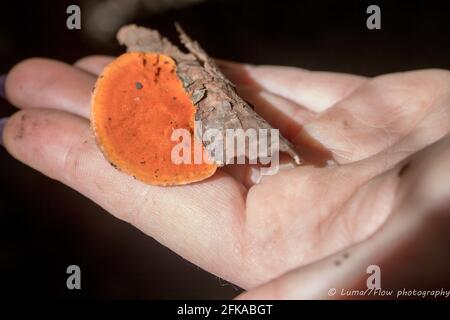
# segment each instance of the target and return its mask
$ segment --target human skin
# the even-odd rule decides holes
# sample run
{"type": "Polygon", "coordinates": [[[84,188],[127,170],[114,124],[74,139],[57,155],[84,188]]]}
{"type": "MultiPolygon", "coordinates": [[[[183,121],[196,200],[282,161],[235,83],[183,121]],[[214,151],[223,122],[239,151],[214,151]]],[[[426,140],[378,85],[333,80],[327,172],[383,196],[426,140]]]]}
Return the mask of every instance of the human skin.
{"type": "Polygon", "coordinates": [[[297,167],[286,164],[276,175],[260,177],[255,166],[230,166],[219,170],[213,177],[198,183],[174,187],[160,187],[144,184],[114,169],[105,159],[95,142],[89,123],[91,92],[97,76],[112,57],[93,56],[84,58],[71,65],[52,60],[35,58],[21,62],[10,71],[6,80],[6,96],[11,103],[21,109],[11,117],[4,128],[3,143],[9,153],[20,161],[80,192],[120,219],[125,220],[196,265],[247,290],[240,298],[327,298],[329,288],[358,288],[365,287],[366,267],[374,263],[382,268],[382,288],[425,287],[450,287],[450,251],[450,134],[450,72],[434,69],[388,74],[373,78],[284,67],[246,65],[220,61],[223,72],[236,84],[240,94],[254,105],[258,112],[303,152],[307,164],[297,167]]]}

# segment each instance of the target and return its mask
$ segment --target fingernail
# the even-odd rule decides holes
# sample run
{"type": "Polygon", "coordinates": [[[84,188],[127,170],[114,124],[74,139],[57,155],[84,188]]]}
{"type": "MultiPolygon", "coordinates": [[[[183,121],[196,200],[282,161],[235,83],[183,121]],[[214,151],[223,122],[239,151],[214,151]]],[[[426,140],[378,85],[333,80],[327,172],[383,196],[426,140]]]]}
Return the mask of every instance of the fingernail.
{"type": "Polygon", "coordinates": [[[6,118],[0,118],[0,145],[4,145],[3,142],[3,131],[6,124],[9,119],[10,118],[4,117],[6,118]]]}
{"type": "Polygon", "coordinates": [[[0,74],[0,97],[5,98],[6,98],[5,85],[6,78],[6,74],[2,74],[1,76],[0,74]]]}

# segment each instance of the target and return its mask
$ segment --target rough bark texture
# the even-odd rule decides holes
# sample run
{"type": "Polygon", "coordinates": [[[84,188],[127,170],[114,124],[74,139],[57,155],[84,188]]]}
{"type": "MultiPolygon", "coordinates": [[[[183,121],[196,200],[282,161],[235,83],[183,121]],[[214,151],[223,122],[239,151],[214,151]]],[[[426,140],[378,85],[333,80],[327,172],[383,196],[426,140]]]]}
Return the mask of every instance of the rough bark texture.
{"type": "MultiPolygon", "coordinates": [[[[160,35],[157,31],[134,25],[130,25],[121,28],[117,35],[119,43],[126,46],[128,51],[156,52],[170,56],[176,61],[177,65],[176,71],[197,110],[195,119],[201,121],[203,134],[207,129],[216,129],[220,131],[223,141],[225,141],[225,129],[241,129],[245,131],[249,129],[268,129],[269,132],[272,127],[250,107],[248,103],[238,96],[234,86],[222,73],[213,61],[200,46],[197,42],[191,40],[181,28],[176,24],[177,29],[180,34],[180,40],[190,53],[185,53],[181,51],[168,40],[160,35]]],[[[270,138],[267,142],[267,149],[269,156],[278,151],[285,152],[290,155],[297,164],[301,164],[301,159],[288,140],[280,134],[279,139],[279,150],[270,147],[270,138]]],[[[211,154],[218,165],[223,165],[224,158],[215,154],[211,154]]],[[[233,154],[235,150],[226,150],[225,143],[223,153],[228,161],[227,155],[233,154]]],[[[202,141],[209,152],[208,146],[211,141],[205,141],[205,136],[202,141]]],[[[236,157],[245,156],[237,153],[236,157]]],[[[197,136],[201,133],[196,130],[197,136]]],[[[248,146],[245,154],[248,155],[248,146]]]]}

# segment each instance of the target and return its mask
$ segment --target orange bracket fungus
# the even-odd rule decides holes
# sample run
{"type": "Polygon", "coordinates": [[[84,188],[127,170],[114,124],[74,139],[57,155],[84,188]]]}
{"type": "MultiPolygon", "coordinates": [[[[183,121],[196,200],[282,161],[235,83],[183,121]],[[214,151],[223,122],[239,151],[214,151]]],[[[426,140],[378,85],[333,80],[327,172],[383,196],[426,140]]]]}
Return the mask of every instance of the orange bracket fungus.
{"type": "MultiPolygon", "coordinates": [[[[190,53],[183,52],[156,31],[133,25],[121,27],[117,36],[120,43],[127,46],[127,53],[121,55],[107,66],[97,80],[92,98],[91,122],[98,145],[109,162],[116,168],[146,183],[163,186],[187,184],[205,179],[213,175],[218,167],[228,163],[222,156],[232,154],[237,157],[246,151],[231,152],[229,145],[224,144],[219,151],[207,147],[220,140],[224,141],[227,130],[272,129],[270,125],[251,108],[243,99],[238,96],[232,83],[223,75],[210,57],[177,26],[181,41],[190,53]],[[188,133],[187,138],[181,135],[174,138],[174,131],[179,129],[188,133]],[[178,161],[173,157],[180,154],[189,161],[178,161]],[[215,129],[216,136],[206,135],[206,131],[215,129]]],[[[291,145],[284,137],[280,136],[276,148],[271,145],[271,140],[263,145],[269,154],[281,151],[287,153],[299,164],[301,160],[291,145]]]]}

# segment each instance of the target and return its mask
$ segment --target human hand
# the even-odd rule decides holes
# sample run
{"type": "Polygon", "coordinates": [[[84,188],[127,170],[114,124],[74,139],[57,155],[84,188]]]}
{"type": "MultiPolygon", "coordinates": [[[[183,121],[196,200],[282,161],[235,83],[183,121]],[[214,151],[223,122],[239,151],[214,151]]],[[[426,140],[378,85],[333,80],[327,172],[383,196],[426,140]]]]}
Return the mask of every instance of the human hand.
{"type": "MultiPolygon", "coordinates": [[[[371,79],[349,75],[313,72],[293,68],[273,67],[254,67],[221,62],[224,71],[237,85],[241,95],[252,103],[260,114],[296,145],[307,161],[306,165],[294,168],[288,165],[276,175],[260,177],[257,170],[250,166],[230,166],[220,170],[211,178],[195,184],[167,188],[146,185],[112,168],[96,146],[89,124],[90,95],[97,75],[111,58],[105,57],[87,57],[72,66],[46,59],[33,59],[22,62],[11,70],[6,81],[6,93],[10,102],[21,109],[6,124],[3,135],[4,145],[14,157],[47,175],[68,185],[90,198],[115,216],[132,224],[193,263],[246,289],[263,285],[243,297],[325,297],[330,284],[353,285],[357,278],[356,269],[364,265],[382,262],[403,245],[393,246],[392,241],[408,246],[413,235],[436,234],[434,227],[439,229],[441,238],[429,237],[414,247],[433,253],[449,241],[447,233],[450,186],[450,137],[445,137],[450,129],[450,76],[446,70],[427,70],[387,75],[371,79]],[[338,270],[333,262],[346,248],[351,254],[338,270]],[[337,165],[325,166],[326,158],[333,158],[337,165]]],[[[448,259],[448,253],[442,251],[439,259],[448,259]]]]}

